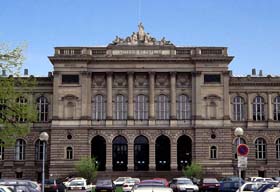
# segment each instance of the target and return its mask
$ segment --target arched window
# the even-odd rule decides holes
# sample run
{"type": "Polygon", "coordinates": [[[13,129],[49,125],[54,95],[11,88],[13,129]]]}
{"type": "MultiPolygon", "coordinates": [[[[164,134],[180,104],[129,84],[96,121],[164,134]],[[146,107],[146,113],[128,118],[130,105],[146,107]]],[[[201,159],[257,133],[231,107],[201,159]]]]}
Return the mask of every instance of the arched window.
{"type": "Polygon", "coordinates": [[[177,119],[183,120],[186,119],[190,119],[191,117],[191,105],[189,97],[186,95],[179,95],[177,99],[177,119]]]}
{"type": "Polygon", "coordinates": [[[35,144],[35,160],[43,160],[43,141],[39,140],[37,140],[35,144]]]}
{"type": "Polygon", "coordinates": [[[274,102],[274,112],[273,110],[274,114],[274,120],[280,121],[280,96],[276,96],[278,97],[275,97],[274,102]]]}
{"type": "Polygon", "coordinates": [[[73,148],[69,146],[66,148],[66,159],[68,160],[72,160],[73,158],[73,148]]]}
{"type": "Polygon", "coordinates": [[[210,159],[217,159],[217,147],[215,146],[211,146],[210,149],[210,159]]]}
{"type": "Polygon", "coordinates": [[[38,98],[37,101],[38,118],[38,121],[41,122],[47,122],[48,120],[48,101],[46,97],[42,96],[38,98]]]}
{"type": "Polygon", "coordinates": [[[138,95],[136,96],[135,109],[135,119],[140,120],[147,120],[148,118],[148,100],[147,96],[143,95],[138,95]]]}
{"type": "Polygon", "coordinates": [[[258,96],[254,98],[253,105],[253,120],[258,121],[260,121],[265,120],[264,109],[264,99],[260,96],[258,96]]]}
{"type": "Polygon", "coordinates": [[[127,104],[126,97],[122,95],[117,95],[115,99],[115,119],[120,120],[126,120],[127,118],[127,104]]]}
{"type": "Polygon", "coordinates": [[[259,138],[255,141],[256,153],[256,159],[257,159],[261,160],[266,159],[266,142],[263,138],[259,138]]]}
{"type": "Polygon", "coordinates": [[[233,120],[237,121],[241,121],[245,119],[244,108],[244,99],[242,97],[238,96],[236,96],[235,98],[234,96],[233,103],[233,120]]]}
{"type": "Polygon", "coordinates": [[[161,120],[165,120],[169,119],[169,100],[167,96],[165,95],[159,95],[157,99],[157,119],[161,120]]]}
{"type": "Polygon", "coordinates": [[[98,120],[105,120],[106,118],[106,105],[105,100],[103,95],[97,95],[94,97],[93,110],[93,119],[98,120]]]}
{"type": "Polygon", "coordinates": [[[3,160],[4,160],[4,145],[3,147],[4,143],[0,138],[0,161],[3,160]]]}
{"type": "Polygon", "coordinates": [[[15,156],[15,160],[25,160],[25,154],[26,142],[22,139],[17,139],[16,141],[15,156]]]}
{"type": "Polygon", "coordinates": [[[276,142],[276,157],[279,161],[280,159],[280,138],[278,138],[276,142]]]}
{"type": "MultiPolygon", "coordinates": [[[[16,98],[18,99],[16,100],[18,104],[22,109],[23,107],[23,106],[27,104],[27,99],[23,97],[18,97],[20,98],[16,98]]],[[[26,117],[25,119],[23,112],[22,114],[16,116],[16,120],[19,122],[25,122],[26,121],[26,117]]]]}

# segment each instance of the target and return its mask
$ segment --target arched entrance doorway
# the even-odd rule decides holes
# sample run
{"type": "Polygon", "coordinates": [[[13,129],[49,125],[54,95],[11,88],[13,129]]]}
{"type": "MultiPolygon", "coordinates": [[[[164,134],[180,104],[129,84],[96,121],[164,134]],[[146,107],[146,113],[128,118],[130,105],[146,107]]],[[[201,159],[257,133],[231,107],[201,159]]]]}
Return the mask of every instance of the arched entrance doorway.
{"type": "Polygon", "coordinates": [[[122,136],[117,136],[113,141],[113,170],[116,171],[126,171],[127,169],[128,154],[127,145],[127,140],[122,136]]]}
{"type": "Polygon", "coordinates": [[[177,164],[178,170],[182,170],[186,165],[190,165],[192,161],[192,142],[191,138],[185,135],[181,136],[180,136],[177,141],[177,164]]]}
{"type": "Polygon", "coordinates": [[[156,140],[156,170],[161,171],[170,170],[170,140],[167,136],[161,135],[156,140]]]}
{"type": "Polygon", "coordinates": [[[134,169],[139,171],[143,170],[145,171],[149,169],[149,144],[148,140],[145,136],[141,135],[137,137],[134,142],[134,169]]]}
{"type": "Polygon", "coordinates": [[[95,157],[96,160],[98,165],[98,171],[105,171],[106,167],[106,143],[105,139],[101,136],[98,135],[93,138],[91,142],[91,157],[95,157]]]}

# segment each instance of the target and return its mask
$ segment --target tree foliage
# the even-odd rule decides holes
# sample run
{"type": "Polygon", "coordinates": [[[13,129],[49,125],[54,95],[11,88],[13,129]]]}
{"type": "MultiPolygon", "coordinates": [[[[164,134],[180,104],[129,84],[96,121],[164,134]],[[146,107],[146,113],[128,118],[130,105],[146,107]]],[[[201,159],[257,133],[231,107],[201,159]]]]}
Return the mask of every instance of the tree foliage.
{"type": "Polygon", "coordinates": [[[76,169],[79,174],[79,176],[83,177],[83,178],[87,179],[87,182],[92,183],[97,174],[98,166],[94,157],[93,158],[89,157],[83,157],[75,166],[76,169]]]}
{"type": "Polygon", "coordinates": [[[36,82],[34,77],[20,77],[20,70],[22,66],[24,58],[23,55],[23,47],[18,47],[11,49],[5,44],[0,44],[0,71],[4,70],[9,76],[0,76],[0,138],[1,144],[8,145],[14,145],[16,139],[24,136],[29,132],[31,124],[35,121],[37,116],[35,103],[32,102],[32,93],[36,82]]]}
{"type": "Polygon", "coordinates": [[[189,178],[201,178],[202,174],[202,166],[199,164],[193,162],[193,163],[190,164],[192,165],[187,165],[183,170],[184,175],[188,177],[189,178]]]}

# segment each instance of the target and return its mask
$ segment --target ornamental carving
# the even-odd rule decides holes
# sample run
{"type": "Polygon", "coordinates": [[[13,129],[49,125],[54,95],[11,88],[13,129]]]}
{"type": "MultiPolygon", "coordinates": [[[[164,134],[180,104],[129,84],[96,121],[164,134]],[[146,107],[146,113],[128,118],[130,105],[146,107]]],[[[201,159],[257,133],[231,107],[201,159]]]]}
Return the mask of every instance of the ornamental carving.
{"type": "Polygon", "coordinates": [[[156,76],[156,87],[168,87],[169,85],[169,75],[166,73],[157,73],[156,76]]]}
{"type": "Polygon", "coordinates": [[[137,73],[139,74],[135,74],[135,87],[148,87],[148,75],[145,73],[137,73]]]}
{"type": "Polygon", "coordinates": [[[105,87],[106,83],[105,76],[105,74],[94,74],[93,77],[93,81],[92,83],[93,87],[105,87]]]}
{"type": "Polygon", "coordinates": [[[156,40],[156,38],[152,37],[150,34],[145,32],[143,24],[140,21],[140,23],[138,26],[138,32],[133,32],[132,35],[125,38],[121,38],[117,36],[116,37],[114,41],[113,40],[112,45],[173,45],[171,42],[166,40],[164,36],[160,41],[156,40]]]}
{"type": "Polygon", "coordinates": [[[127,79],[125,74],[114,74],[113,82],[113,86],[116,87],[126,87],[127,85],[127,79]]]}
{"type": "Polygon", "coordinates": [[[187,87],[191,85],[191,76],[187,73],[178,73],[177,76],[177,82],[176,80],[177,84],[177,87],[187,87]]]}

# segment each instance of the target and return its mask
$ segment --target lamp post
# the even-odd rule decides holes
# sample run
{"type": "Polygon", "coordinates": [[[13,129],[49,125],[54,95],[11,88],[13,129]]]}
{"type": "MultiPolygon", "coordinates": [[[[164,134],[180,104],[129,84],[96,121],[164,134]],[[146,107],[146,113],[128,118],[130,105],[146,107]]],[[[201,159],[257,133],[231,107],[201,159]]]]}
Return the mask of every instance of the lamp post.
{"type": "Polygon", "coordinates": [[[43,153],[42,168],[42,192],[44,192],[45,184],[45,157],[46,149],[45,151],[46,147],[46,142],[48,141],[49,137],[48,133],[47,132],[44,132],[40,133],[39,139],[43,142],[43,153]]]}
{"type": "MultiPolygon", "coordinates": [[[[240,146],[241,142],[240,137],[243,136],[244,132],[243,128],[239,127],[237,127],[234,132],[234,134],[237,138],[238,136],[238,143],[237,143],[238,145],[236,147],[236,151],[239,144],[240,146]]],[[[239,192],[241,192],[241,170],[240,166],[238,164],[238,170],[239,184],[239,192]]]]}

